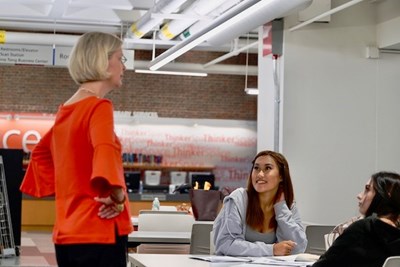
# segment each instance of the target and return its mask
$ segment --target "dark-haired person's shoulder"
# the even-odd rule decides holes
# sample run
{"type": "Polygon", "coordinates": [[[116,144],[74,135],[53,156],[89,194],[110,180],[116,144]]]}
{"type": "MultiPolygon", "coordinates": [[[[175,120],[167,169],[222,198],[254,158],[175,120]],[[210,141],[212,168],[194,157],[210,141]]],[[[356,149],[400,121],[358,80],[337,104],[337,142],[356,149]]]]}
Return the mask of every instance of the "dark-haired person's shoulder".
{"type": "Polygon", "coordinates": [[[360,234],[365,232],[366,231],[370,231],[371,227],[375,222],[375,220],[378,218],[370,216],[372,217],[370,217],[362,218],[352,223],[347,227],[343,233],[344,234],[360,234]]]}
{"type": "Polygon", "coordinates": [[[371,217],[361,218],[360,219],[355,221],[349,225],[347,229],[355,228],[359,227],[363,225],[369,224],[376,220],[377,218],[374,216],[369,216],[371,217]]]}

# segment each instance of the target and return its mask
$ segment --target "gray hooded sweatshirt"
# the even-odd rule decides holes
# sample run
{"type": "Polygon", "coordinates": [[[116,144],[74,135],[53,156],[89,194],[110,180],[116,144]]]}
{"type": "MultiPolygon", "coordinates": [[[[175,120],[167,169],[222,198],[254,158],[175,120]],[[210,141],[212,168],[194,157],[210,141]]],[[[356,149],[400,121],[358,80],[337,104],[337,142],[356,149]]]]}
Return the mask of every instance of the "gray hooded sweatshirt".
{"type": "Polygon", "coordinates": [[[292,251],[293,254],[302,253],[305,251],[307,244],[305,229],[302,224],[299,213],[294,202],[290,210],[284,201],[279,202],[274,205],[275,217],[277,224],[277,228],[275,234],[275,241],[270,243],[266,243],[262,241],[250,241],[246,240],[246,231],[248,231],[246,223],[246,210],[248,202],[247,190],[243,188],[238,188],[224,199],[224,204],[214,223],[213,230],[213,239],[215,246],[215,251],[216,255],[242,256],[251,256],[255,257],[262,256],[273,256],[273,247],[274,243],[289,240],[296,242],[297,244],[292,251]]]}

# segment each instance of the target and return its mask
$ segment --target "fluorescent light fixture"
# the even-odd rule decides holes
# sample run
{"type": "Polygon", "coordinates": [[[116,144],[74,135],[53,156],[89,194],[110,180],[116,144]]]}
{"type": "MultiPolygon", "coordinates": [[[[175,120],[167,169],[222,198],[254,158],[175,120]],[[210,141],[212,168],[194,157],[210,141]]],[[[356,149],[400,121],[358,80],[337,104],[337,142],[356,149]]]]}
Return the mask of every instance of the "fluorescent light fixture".
{"type": "MultiPolygon", "coordinates": [[[[249,19],[254,14],[263,8],[271,4],[275,0],[264,0],[256,3],[249,7],[243,11],[224,21],[210,30],[206,29],[200,31],[191,37],[185,40],[166,51],[153,60],[150,64],[150,70],[156,70],[170,62],[188,51],[212,37],[217,35],[221,33],[232,24],[239,22],[245,18],[249,19]]],[[[242,4],[244,6],[249,3],[247,1],[243,1],[242,4]]],[[[214,23],[216,24],[219,23],[222,18],[221,15],[221,19],[214,23]]]]}
{"type": "Polygon", "coordinates": [[[245,92],[250,95],[258,95],[259,93],[259,92],[258,88],[245,88],[245,92]]]}
{"type": "Polygon", "coordinates": [[[135,71],[136,73],[155,74],[174,75],[193,76],[205,77],[209,74],[206,73],[196,72],[190,72],[172,71],[164,71],[152,70],[136,69],[135,71]]]}
{"type": "Polygon", "coordinates": [[[13,115],[11,114],[0,114],[0,119],[2,119],[11,120],[13,117],[13,115]]]}

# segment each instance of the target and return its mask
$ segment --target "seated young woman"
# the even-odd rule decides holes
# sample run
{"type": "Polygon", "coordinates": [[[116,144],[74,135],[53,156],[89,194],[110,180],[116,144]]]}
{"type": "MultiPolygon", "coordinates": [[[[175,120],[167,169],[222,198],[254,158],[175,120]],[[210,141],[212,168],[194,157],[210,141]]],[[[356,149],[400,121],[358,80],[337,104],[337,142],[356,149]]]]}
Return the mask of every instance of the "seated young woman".
{"type": "Polygon", "coordinates": [[[290,175],[288,162],[282,154],[272,151],[262,151],[257,154],[252,162],[253,166],[247,184],[247,188],[238,188],[224,199],[224,205],[214,223],[213,232],[214,236],[215,252],[218,255],[241,256],[260,256],[287,255],[301,253],[305,251],[307,243],[304,227],[294,200],[294,192],[290,175]]]}
{"type": "Polygon", "coordinates": [[[331,231],[330,236],[327,241],[327,245],[330,247],[335,239],[340,235],[353,223],[361,219],[365,218],[365,216],[373,198],[375,194],[375,192],[371,184],[371,179],[369,179],[366,184],[363,191],[360,192],[357,196],[359,211],[360,215],[351,218],[345,222],[339,224],[331,231]]]}
{"type": "Polygon", "coordinates": [[[389,172],[378,172],[372,176],[370,181],[366,187],[363,198],[359,200],[360,207],[365,205],[368,208],[365,213],[365,218],[354,222],[334,241],[332,245],[320,258],[312,267],[318,267],[381,267],[386,259],[391,256],[400,256],[400,174],[389,172]]]}

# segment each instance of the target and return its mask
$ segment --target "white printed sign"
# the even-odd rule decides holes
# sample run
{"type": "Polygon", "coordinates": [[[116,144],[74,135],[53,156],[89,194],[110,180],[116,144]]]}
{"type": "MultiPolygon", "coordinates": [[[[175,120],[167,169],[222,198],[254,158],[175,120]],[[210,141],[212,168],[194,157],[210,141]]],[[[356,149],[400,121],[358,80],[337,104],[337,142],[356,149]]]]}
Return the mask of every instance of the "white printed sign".
{"type": "Polygon", "coordinates": [[[71,53],[72,47],[68,47],[58,46],[55,49],[54,54],[55,52],[54,59],[54,65],[57,66],[67,66],[70,53],[71,53]]]}
{"type": "Polygon", "coordinates": [[[53,65],[53,51],[51,46],[28,45],[14,45],[16,44],[10,45],[4,44],[0,46],[0,63],[5,64],[12,64],[35,65],[53,65]]]}
{"type": "MultiPolygon", "coordinates": [[[[31,45],[2,44],[0,45],[0,64],[13,64],[30,65],[59,66],[63,67],[67,66],[68,61],[72,48],[73,47],[67,46],[56,46],[53,50],[53,47],[48,45],[47,46],[31,45]]],[[[128,69],[134,69],[134,50],[123,50],[123,53],[127,60],[125,63],[125,67],[128,69]]]]}
{"type": "MultiPolygon", "coordinates": [[[[58,46],[56,46],[54,52],[55,53],[54,60],[55,58],[54,65],[57,66],[67,66],[69,57],[72,49],[72,47],[58,46]]],[[[125,67],[128,69],[133,69],[134,67],[134,50],[123,50],[123,53],[127,60],[125,63],[125,67]]]]}

